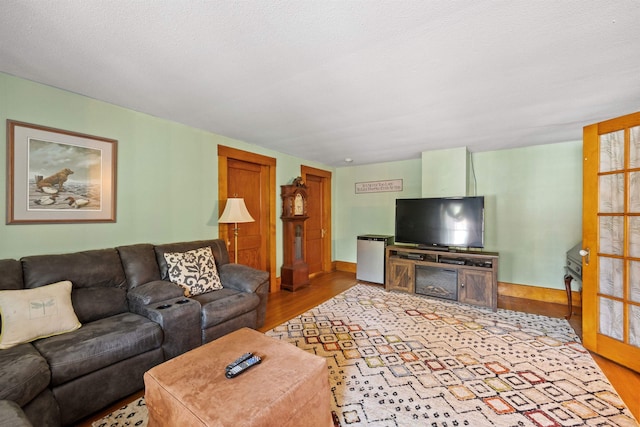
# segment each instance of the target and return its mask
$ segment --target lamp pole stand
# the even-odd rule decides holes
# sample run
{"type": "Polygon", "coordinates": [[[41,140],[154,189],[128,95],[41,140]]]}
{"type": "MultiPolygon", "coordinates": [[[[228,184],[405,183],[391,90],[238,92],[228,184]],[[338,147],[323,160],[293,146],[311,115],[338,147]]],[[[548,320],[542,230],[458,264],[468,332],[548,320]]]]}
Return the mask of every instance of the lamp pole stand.
{"type": "Polygon", "coordinates": [[[238,223],[234,223],[234,229],[233,227],[234,237],[234,263],[238,264],[238,238],[239,230],[238,223]]]}

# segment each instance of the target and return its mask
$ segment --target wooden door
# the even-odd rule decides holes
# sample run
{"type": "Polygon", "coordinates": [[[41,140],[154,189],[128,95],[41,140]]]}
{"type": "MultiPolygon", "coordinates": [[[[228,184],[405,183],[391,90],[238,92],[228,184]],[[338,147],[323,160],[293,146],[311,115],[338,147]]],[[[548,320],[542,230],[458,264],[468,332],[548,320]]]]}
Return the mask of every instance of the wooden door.
{"type": "MultiPolygon", "coordinates": [[[[242,197],[249,212],[256,222],[238,224],[238,263],[246,265],[262,270],[267,270],[267,248],[265,236],[267,235],[268,225],[267,219],[261,213],[262,166],[258,164],[230,158],[227,163],[228,184],[226,197],[242,197]]],[[[234,263],[235,240],[231,231],[228,241],[230,258],[234,263]]],[[[233,228],[233,224],[227,227],[233,228]]]]}
{"type": "Polygon", "coordinates": [[[331,271],[331,234],[331,173],[323,170],[302,166],[301,171],[301,176],[307,187],[307,212],[308,218],[305,222],[305,261],[308,266],[310,275],[331,271]]]}
{"type": "MultiPolygon", "coordinates": [[[[249,212],[256,222],[238,224],[238,263],[247,265],[270,273],[270,291],[277,290],[276,274],[275,239],[275,159],[257,154],[222,146],[218,146],[218,169],[219,215],[223,210],[228,197],[239,197],[243,198],[249,212]]],[[[233,232],[234,224],[219,224],[219,237],[227,242],[231,262],[234,262],[234,236],[233,232]]]]}
{"type": "Polygon", "coordinates": [[[636,371],[640,372],[640,112],[584,127],[583,210],[583,246],[585,253],[583,260],[583,341],[586,348],[636,371]]]}

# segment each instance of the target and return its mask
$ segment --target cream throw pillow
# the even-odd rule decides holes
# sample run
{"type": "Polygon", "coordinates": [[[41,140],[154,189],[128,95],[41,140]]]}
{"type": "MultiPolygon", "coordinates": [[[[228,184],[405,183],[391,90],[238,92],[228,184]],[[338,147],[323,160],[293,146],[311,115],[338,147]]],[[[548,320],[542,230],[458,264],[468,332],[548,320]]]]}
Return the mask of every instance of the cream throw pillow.
{"type": "Polygon", "coordinates": [[[184,293],[186,297],[194,296],[221,289],[223,287],[220,280],[211,248],[209,246],[185,252],[164,253],[164,257],[168,266],[168,272],[171,282],[178,284],[184,289],[184,293]]]}
{"type": "Polygon", "coordinates": [[[17,290],[6,290],[0,291],[0,315],[2,324],[0,334],[0,349],[6,349],[22,343],[28,342],[39,339],[72,331],[82,327],[72,307],[71,296],[72,284],[69,280],[31,289],[17,290]]]}

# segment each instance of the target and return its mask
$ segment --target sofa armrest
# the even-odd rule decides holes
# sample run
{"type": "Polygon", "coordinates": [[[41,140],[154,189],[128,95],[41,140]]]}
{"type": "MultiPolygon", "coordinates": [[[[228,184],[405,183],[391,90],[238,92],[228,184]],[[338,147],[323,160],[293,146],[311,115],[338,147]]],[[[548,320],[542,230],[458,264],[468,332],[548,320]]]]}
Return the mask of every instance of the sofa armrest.
{"type": "Polygon", "coordinates": [[[261,285],[269,280],[269,273],[240,264],[226,264],[219,267],[219,274],[223,287],[231,288],[242,292],[255,293],[259,291],[261,285]]]}
{"type": "Polygon", "coordinates": [[[184,296],[183,291],[180,287],[173,283],[167,281],[157,280],[140,285],[128,291],[127,296],[128,301],[131,308],[146,306],[150,304],[154,304],[166,300],[179,297],[184,296]]]}
{"type": "Polygon", "coordinates": [[[223,287],[231,288],[242,292],[255,293],[260,297],[260,303],[257,309],[257,321],[256,326],[259,328],[264,325],[266,314],[266,309],[270,288],[269,273],[264,271],[258,270],[248,266],[240,264],[225,264],[220,266],[218,270],[223,287]]]}

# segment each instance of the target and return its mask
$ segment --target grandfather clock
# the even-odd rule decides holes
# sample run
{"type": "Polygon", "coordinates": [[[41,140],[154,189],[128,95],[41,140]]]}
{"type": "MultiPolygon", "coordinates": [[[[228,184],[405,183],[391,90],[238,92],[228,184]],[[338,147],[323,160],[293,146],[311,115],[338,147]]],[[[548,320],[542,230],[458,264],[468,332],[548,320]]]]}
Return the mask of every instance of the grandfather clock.
{"type": "Polygon", "coordinates": [[[296,178],[291,185],[281,185],[283,233],[284,263],[281,269],[281,287],[286,290],[295,291],[300,288],[309,284],[309,273],[308,266],[305,261],[304,250],[304,221],[308,218],[307,213],[307,190],[305,185],[301,178],[296,178]]]}

